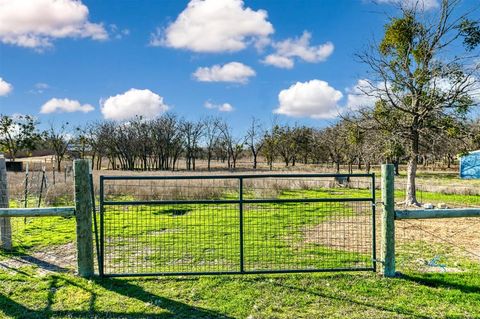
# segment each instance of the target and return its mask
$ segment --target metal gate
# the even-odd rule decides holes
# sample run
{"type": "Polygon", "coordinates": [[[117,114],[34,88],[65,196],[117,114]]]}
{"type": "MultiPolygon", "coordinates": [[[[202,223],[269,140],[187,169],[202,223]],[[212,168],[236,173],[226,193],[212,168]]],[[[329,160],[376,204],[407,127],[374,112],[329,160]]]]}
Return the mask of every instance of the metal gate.
{"type": "Polygon", "coordinates": [[[307,272],[332,271],[376,271],[375,224],[375,174],[271,174],[233,175],[184,176],[100,176],[100,235],[99,270],[101,276],[191,275],[307,272]]]}

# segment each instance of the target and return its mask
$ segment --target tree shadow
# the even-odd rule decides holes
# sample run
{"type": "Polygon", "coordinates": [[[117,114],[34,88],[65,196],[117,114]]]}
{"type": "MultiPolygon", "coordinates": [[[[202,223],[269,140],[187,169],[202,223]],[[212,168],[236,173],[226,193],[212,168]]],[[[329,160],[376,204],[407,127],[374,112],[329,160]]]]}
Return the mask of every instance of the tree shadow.
{"type": "MultiPolygon", "coordinates": [[[[11,263],[15,264],[18,268],[24,266],[32,266],[37,267],[44,270],[52,272],[63,273],[72,272],[74,269],[64,267],[55,263],[50,262],[50,261],[33,256],[31,252],[27,251],[25,246],[21,248],[13,248],[9,250],[3,254],[11,263]]],[[[9,263],[5,262],[1,266],[5,268],[10,268],[6,265],[9,263]]]]}
{"type": "Polygon", "coordinates": [[[436,276],[431,274],[413,275],[404,274],[400,274],[399,277],[400,278],[407,280],[429,287],[434,288],[438,288],[455,289],[460,291],[464,293],[471,293],[480,294],[480,286],[474,286],[461,283],[458,282],[458,277],[451,275],[446,276],[443,273],[442,276],[436,276]]]}
{"type": "Polygon", "coordinates": [[[107,290],[154,306],[165,311],[164,313],[152,313],[128,311],[97,311],[95,308],[97,297],[97,292],[85,285],[80,284],[71,280],[64,276],[52,275],[49,281],[48,292],[46,300],[46,306],[42,309],[31,309],[5,295],[0,293],[0,309],[6,316],[17,319],[42,318],[56,318],[60,317],[77,318],[155,318],[163,319],[170,318],[199,318],[226,319],[233,318],[228,316],[214,311],[193,306],[158,295],[148,292],[141,287],[132,283],[128,280],[110,279],[102,279],[96,278],[92,281],[99,286],[107,290]],[[88,310],[53,310],[52,306],[54,302],[56,290],[63,286],[60,282],[61,281],[84,290],[90,294],[88,310]]]}
{"type": "Polygon", "coordinates": [[[375,304],[364,301],[356,300],[349,298],[344,295],[334,295],[323,292],[309,288],[298,287],[286,284],[281,281],[279,282],[275,281],[273,285],[277,286],[295,291],[308,294],[313,295],[317,297],[329,299],[335,301],[337,301],[349,303],[363,307],[377,310],[390,313],[393,315],[404,315],[408,316],[412,318],[424,319],[428,319],[432,317],[414,313],[411,311],[404,309],[400,309],[397,307],[391,307],[380,305],[375,304]]]}
{"type": "Polygon", "coordinates": [[[192,211],[192,208],[187,208],[177,207],[179,208],[163,209],[153,212],[154,215],[169,215],[174,217],[177,216],[182,216],[192,211]]]}

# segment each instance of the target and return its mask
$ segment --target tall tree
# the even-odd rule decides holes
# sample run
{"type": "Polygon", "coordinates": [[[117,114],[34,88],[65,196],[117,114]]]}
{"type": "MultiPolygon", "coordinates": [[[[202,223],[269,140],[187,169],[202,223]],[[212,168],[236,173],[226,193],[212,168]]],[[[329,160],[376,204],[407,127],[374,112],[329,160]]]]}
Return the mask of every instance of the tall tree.
{"type": "Polygon", "coordinates": [[[443,0],[439,9],[434,13],[427,13],[405,1],[401,11],[401,17],[392,17],[386,25],[383,38],[378,45],[374,44],[371,48],[358,56],[370,69],[370,78],[367,85],[360,90],[377,100],[375,106],[369,114],[383,130],[391,133],[406,141],[408,162],[405,205],[418,205],[415,180],[422,139],[427,135],[437,131],[450,130],[455,124],[464,119],[475,102],[472,96],[477,88],[479,64],[474,62],[478,55],[473,52],[480,42],[480,28],[478,22],[469,20],[469,14],[457,15],[457,10],[460,0],[443,0]],[[451,51],[454,47],[458,51],[458,43],[461,47],[463,41],[463,50],[454,55],[451,51]]]}
{"type": "Polygon", "coordinates": [[[0,146],[2,150],[7,152],[9,158],[14,162],[19,151],[26,150],[30,151],[35,149],[37,142],[40,140],[40,136],[37,131],[37,121],[32,116],[26,115],[11,116],[5,115],[0,115],[0,146]]]}

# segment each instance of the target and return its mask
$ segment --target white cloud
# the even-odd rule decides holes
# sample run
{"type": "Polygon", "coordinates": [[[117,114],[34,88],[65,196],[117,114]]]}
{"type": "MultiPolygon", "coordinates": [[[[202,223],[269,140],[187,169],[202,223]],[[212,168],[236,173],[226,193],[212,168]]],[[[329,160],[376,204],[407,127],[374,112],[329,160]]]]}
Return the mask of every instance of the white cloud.
{"type": "Polygon", "coordinates": [[[438,8],[440,5],[438,0],[376,0],[377,3],[385,4],[389,4],[400,5],[404,7],[411,8],[415,8],[422,10],[429,10],[438,8]]]}
{"type": "Polygon", "coordinates": [[[315,46],[310,45],[311,33],[304,31],[301,37],[293,38],[289,38],[283,41],[277,42],[272,44],[276,51],[275,53],[267,56],[262,62],[271,65],[283,68],[292,68],[294,63],[294,58],[298,58],[310,63],[316,63],[325,61],[334,51],[334,45],[330,42],[315,46]]]}
{"type": "Polygon", "coordinates": [[[246,84],[249,78],[256,75],[255,71],[250,67],[241,63],[237,62],[232,62],[222,65],[215,65],[211,67],[199,67],[193,74],[193,75],[197,81],[206,82],[230,82],[246,84]]]}
{"type": "Polygon", "coordinates": [[[174,22],[167,26],[164,30],[158,29],[151,36],[150,44],[154,46],[166,46],[179,49],[185,49],[197,52],[223,52],[227,51],[232,52],[244,49],[249,43],[259,41],[263,43],[268,36],[274,32],[272,24],[267,19],[269,14],[264,10],[258,10],[256,11],[244,6],[243,0],[191,0],[186,8],[180,14],[174,22]]]}
{"type": "Polygon", "coordinates": [[[275,66],[281,68],[289,69],[293,68],[294,64],[294,63],[293,59],[275,54],[271,54],[267,56],[266,57],[262,62],[266,64],[275,66]]]}
{"type": "Polygon", "coordinates": [[[89,9],[78,0],[0,0],[0,41],[4,43],[31,48],[40,49],[52,46],[55,39],[71,37],[76,38],[90,38],[96,40],[104,40],[108,38],[108,35],[102,24],[93,23],[88,21],[89,9]]]}
{"type": "Polygon", "coordinates": [[[221,112],[231,112],[235,109],[233,107],[230,103],[216,104],[215,104],[209,101],[206,101],[204,105],[206,109],[215,109],[221,112]]]}
{"type": "Polygon", "coordinates": [[[63,99],[53,98],[43,104],[41,108],[40,113],[45,114],[56,113],[64,113],[81,112],[86,113],[90,112],[94,110],[93,106],[89,104],[81,104],[78,100],[63,99]]]}
{"type": "Polygon", "coordinates": [[[130,35],[130,30],[126,28],[124,29],[119,29],[119,27],[115,24],[111,24],[107,27],[109,27],[109,33],[116,39],[121,39],[126,36],[130,35]]]}
{"type": "Polygon", "coordinates": [[[5,96],[7,95],[13,90],[13,86],[9,83],[4,80],[0,77],[0,96],[5,96]]]}
{"type": "Polygon", "coordinates": [[[50,89],[50,86],[46,83],[39,82],[34,85],[33,89],[29,90],[29,93],[36,94],[41,94],[45,92],[46,90],[50,89]]]}
{"type": "Polygon", "coordinates": [[[137,116],[141,116],[145,118],[153,118],[168,110],[168,106],[164,102],[162,97],[155,93],[147,89],[140,90],[132,88],[124,93],[109,97],[105,101],[101,101],[101,111],[105,119],[120,120],[127,120],[137,116]]]}
{"type": "Polygon", "coordinates": [[[377,99],[375,96],[371,96],[367,93],[372,90],[372,85],[368,80],[364,79],[359,79],[356,84],[352,87],[346,89],[347,95],[347,100],[346,107],[351,110],[357,110],[366,107],[373,107],[377,99]]]}
{"type": "Polygon", "coordinates": [[[465,82],[459,83],[452,83],[452,81],[446,78],[434,78],[431,84],[431,88],[441,92],[444,94],[452,94],[456,91],[460,91],[467,92],[470,97],[472,98],[473,102],[477,104],[480,103],[480,79],[474,76],[470,76],[465,82]]]}
{"type": "Polygon", "coordinates": [[[316,119],[326,119],[335,118],[339,113],[338,101],[343,97],[342,93],[330,86],[327,82],[315,79],[307,82],[298,82],[287,89],[281,91],[278,96],[279,102],[279,107],[273,111],[274,113],[297,117],[308,117],[316,119]]]}

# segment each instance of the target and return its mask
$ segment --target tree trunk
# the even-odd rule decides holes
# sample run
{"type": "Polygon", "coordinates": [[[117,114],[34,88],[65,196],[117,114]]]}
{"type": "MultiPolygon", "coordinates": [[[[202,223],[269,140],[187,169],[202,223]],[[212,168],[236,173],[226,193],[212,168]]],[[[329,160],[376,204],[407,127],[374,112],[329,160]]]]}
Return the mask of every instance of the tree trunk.
{"type": "Polygon", "coordinates": [[[407,177],[406,194],[405,205],[410,206],[419,206],[416,195],[416,175],[418,163],[419,149],[419,135],[418,131],[412,130],[412,139],[411,152],[407,167],[407,177]]]}
{"type": "Polygon", "coordinates": [[[211,169],[211,161],[212,155],[209,149],[207,156],[207,163],[208,171],[212,170],[211,169]]]}

